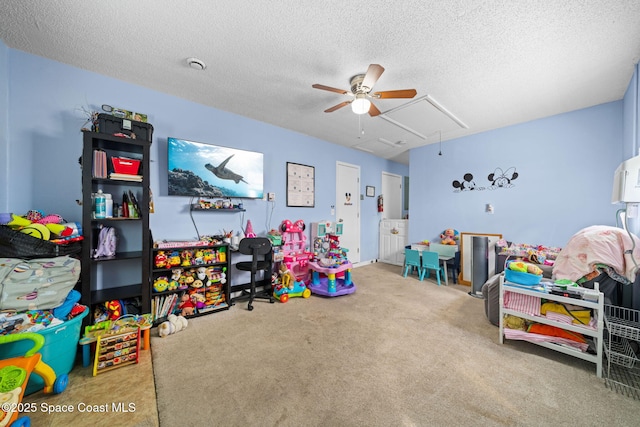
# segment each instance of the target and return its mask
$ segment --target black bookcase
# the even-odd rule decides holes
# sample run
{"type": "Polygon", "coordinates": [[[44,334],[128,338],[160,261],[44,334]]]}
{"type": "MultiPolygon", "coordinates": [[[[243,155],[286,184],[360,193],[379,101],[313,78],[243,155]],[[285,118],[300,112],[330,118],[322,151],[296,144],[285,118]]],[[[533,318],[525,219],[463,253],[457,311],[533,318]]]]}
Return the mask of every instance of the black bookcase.
{"type": "MultiPolygon", "coordinates": [[[[112,300],[123,301],[139,299],[141,313],[147,313],[150,309],[149,262],[151,251],[151,238],[149,228],[149,164],[150,142],[138,139],[123,138],[100,133],[84,132],[83,137],[82,172],[82,223],[84,239],[82,253],[81,290],[83,304],[89,306],[93,314],[96,306],[112,300]],[[119,217],[95,219],[92,195],[100,190],[112,195],[114,206],[122,204],[123,194],[133,194],[137,203],[138,217],[119,217]],[[117,239],[116,252],[114,256],[94,258],[93,254],[98,244],[98,237],[100,229],[105,226],[115,227],[117,239]],[[127,172],[139,177],[117,179],[109,179],[110,174],[113,170],[112,157],[139,160],[139,169],[127,172]],[[106,160],[106,167],[97,168],[95,157],[96,150],[102,153],[102,158],[106,160]]],[[[93,323],[93,317],[89,315],[86,322],[93,323]]]]}

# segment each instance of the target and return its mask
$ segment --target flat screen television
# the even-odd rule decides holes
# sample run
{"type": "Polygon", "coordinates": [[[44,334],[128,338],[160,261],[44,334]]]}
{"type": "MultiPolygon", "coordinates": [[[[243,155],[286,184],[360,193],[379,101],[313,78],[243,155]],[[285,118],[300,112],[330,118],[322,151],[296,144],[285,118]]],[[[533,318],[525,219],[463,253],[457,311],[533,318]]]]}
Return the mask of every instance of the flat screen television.
{"type": "Polygon", "coordinates": [[[263,153],[243,150],[170,137],[168,137],[168,194],[175,196],[238,198],[252,198],[259,199],[263,197],[263,167],[264,157],[263,153]]]}

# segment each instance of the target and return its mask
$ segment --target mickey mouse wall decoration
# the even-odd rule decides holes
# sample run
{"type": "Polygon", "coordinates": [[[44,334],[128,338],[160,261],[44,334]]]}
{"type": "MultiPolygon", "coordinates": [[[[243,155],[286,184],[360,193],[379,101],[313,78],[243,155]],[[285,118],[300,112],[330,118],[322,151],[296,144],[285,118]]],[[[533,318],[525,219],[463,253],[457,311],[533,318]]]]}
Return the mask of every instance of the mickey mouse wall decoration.
{"type": "Polygon", "coordinates": [[[466,173],[463,178],[463,181],[459,181],[455,180],[452,182],[452,186],[456,189],[458,189],[453,191],[470,191],[476,189],[476,185],[473,179],[473,174],[469,173],[466,173]]]}

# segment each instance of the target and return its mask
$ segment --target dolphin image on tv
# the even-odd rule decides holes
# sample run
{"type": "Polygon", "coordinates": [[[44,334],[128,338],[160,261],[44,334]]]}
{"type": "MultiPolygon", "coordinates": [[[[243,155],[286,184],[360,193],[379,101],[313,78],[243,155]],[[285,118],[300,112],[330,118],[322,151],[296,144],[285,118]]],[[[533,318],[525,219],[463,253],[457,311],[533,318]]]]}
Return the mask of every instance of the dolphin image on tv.
{"type": "Polygon", "coordinates": [[[221,179],[228,180],[233,180],[237,184],[241,181],[248,184],[241,175],[237,174],[226,168],[226,165],[229,161],[234,155],[231,155],[216,167],[208,163],[205,166],[208,170],[212,172],[215,176],[221,179]]]}

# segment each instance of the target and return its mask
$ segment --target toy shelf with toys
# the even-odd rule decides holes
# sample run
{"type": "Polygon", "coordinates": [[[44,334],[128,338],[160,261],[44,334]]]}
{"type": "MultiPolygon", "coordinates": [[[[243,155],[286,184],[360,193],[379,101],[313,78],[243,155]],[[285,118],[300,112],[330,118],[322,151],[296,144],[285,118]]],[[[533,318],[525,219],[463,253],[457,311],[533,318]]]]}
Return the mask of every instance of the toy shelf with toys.
{"type": "Polygon", "coordinates": [[[170,314],[181,315],[187,318],[207,314],[218,311],[229,309],[229,268],[230,264],[229,245],[220,239],[213,238],[197,241],[174,241],[170,242],[158,241],[153,244],[151,263],[151,312],[154,324],[158,324],[165,320],[170,314]]]}

